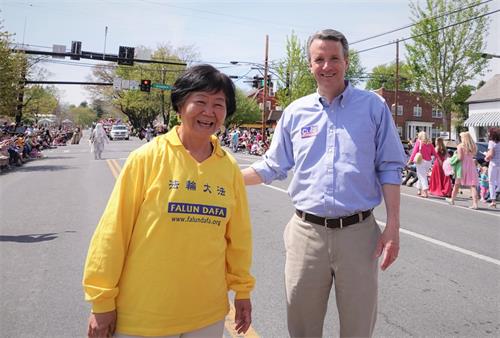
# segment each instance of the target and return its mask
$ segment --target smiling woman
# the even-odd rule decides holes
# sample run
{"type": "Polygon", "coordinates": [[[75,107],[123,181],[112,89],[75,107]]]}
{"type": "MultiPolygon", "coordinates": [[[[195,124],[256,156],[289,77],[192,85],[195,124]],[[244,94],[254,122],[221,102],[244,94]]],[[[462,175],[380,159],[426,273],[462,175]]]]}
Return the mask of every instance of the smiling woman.
{"type": "Polygon", "coordinates": [[[250,219],[243,179],[237,162],[223,150],[214,134],[223,123],[226,116],[235,112],[235,87],[228,77],[209,65],[199,65],[189,69],[175,82],[171,100],[174,108],[181,118],[181,124],[166,134],[158,137],[131,153],[120,175],[91,243],[85,267],[83,283],[86,299],[93,304],[87,333],[91,337],[111,336],[116,328],[118,338],[125,335],[148,336],[182,335],[189,332],[201,337],[223,336],[224,319],[229,310],[227,290],[235,291],[235,330],[240,334],[248,330],[251,323],[250,293],[254,285],[254,279],[250,273],[252,251],[250,219]]]}

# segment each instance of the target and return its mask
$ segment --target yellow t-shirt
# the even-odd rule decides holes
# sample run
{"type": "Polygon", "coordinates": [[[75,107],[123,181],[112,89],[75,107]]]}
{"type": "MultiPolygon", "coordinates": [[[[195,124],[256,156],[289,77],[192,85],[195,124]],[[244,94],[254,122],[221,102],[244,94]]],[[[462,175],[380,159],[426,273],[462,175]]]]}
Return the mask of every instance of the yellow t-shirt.
{"type": "Polygon", "coordinates": [[[211,140],[214,150],[211,156],[201,163],[195,161],[182,145],[175,128],[168,133],[155,139],[131,153],[117,181],[107,206],[92,239],[85,266],[83,281],[86,300],[92,302],[93,312],[98,313],[117,310],[117,332],[132,335],[169,335],[192,331],[222,320],[228,312],[228,289],[235,291],[237,299],[248,299],[255,282],[250,274],[251,256],[251,228],[246,193],[242,176],[236,161],[220,147],[216,137],[211,140]]]}

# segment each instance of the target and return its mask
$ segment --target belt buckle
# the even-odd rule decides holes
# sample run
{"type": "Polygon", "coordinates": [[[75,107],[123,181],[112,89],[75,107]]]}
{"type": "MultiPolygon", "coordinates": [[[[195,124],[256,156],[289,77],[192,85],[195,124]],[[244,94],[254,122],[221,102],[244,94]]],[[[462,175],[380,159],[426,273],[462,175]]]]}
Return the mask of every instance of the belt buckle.
{"type": "Polygon", "coordinates": [[[343,218],[341,217],[339,218],[340,222],[340,229],[344,228],[343,227],[343,218]]]}
{"type": "Polygon", "coordinates": [[[306,213],[305,212],[301,212],[301,218],[304,223],[306,220],[306,213]]]}

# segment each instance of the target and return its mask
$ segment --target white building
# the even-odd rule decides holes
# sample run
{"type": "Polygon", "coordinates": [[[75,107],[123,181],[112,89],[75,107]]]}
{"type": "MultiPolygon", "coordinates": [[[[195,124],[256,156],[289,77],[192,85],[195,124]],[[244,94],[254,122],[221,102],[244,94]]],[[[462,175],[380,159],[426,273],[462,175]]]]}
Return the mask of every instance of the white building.
{"type": "Polygon", "coordinates": [[[488,141],[487,132],[490,127],[500,127],[500,74],[496,74],[489,80],[485,84],[466,100],[469,105],[469,117],[463,124],[468,127],[472,137],[477,142],[488,141]]]}

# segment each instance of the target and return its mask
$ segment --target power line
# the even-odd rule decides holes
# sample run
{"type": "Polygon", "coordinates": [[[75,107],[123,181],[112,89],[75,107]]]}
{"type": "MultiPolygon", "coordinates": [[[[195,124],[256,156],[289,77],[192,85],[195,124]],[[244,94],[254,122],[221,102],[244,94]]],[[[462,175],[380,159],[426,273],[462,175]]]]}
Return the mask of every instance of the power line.
{"type": "MultiPolygon", "coordinates": [[[[399,42],[401,42],[427,35],[455,26],[474,20],[480,18],[496,13],[500,11],[500,9],[490,12],[471,18],[458,22],[442,27],[436,29],[431,31],[416,35],[411,36],[406,38],[399,39],[399,42]]],[[[357,52],[358,54],[364,52],[376,49],[397,43],[396,41],[392,41],[387,43],[376,46],[358,51],[357,52]]]]}
{"type": "MultiPolygon", "coordinates": [[[[422,21],[421,19],[420,21],[415,23],[406,25],[399,28],[394,29],[384,33],[382,33],[372,36],[359,40],[349,43],[349,45],[351,45],[366,41],[372,39],[393,33],[404,29],[412,27],[416,25],[422,21]]],[[[443,16],[449,15],[477,6],[485,4],[494,0],[487,0],[480,3],[461,8],[445,13],[441,14],[428,18],[425,19],[427,20],[431,20],[439,18],[443,16]]]]}
{"type": "MultiPolygon", "coordinates": [[[[173,5],[168,3],[156,1],[148,0],[141,0],[141,2],[149,3],[155,5],[169,7],[194,12],[205,13],[213,16],[217,16],[222,17],[226,19],[232,19],[238,21],[239,24],[241,24],[241,20],[248,21],[253,24],[256,22],[260,22],[282,28],[288,29],[291,27],[287,24],[281,24],[274,21],[263,20],[259,18],[254,18],[241,16],[231,15],[226,13],[216,12],[206,10],[187,7],[173,5]]],[[[307,27],[303,27],[297,26],[301,29],[305,29],[307,27]]],[[[301,32],[305,32],[302,30],[295,30],[301,32]]]]}

